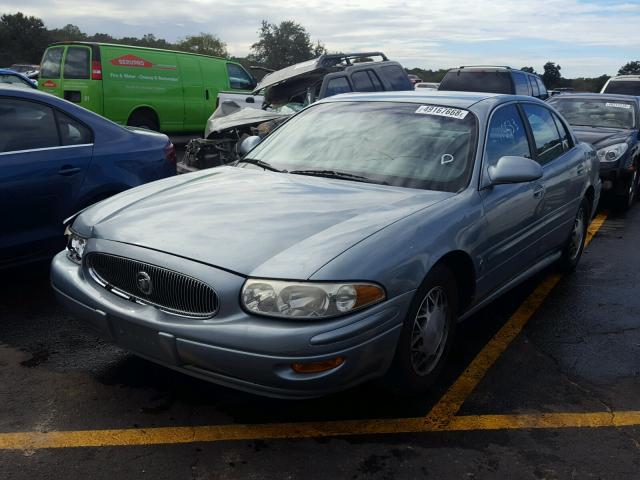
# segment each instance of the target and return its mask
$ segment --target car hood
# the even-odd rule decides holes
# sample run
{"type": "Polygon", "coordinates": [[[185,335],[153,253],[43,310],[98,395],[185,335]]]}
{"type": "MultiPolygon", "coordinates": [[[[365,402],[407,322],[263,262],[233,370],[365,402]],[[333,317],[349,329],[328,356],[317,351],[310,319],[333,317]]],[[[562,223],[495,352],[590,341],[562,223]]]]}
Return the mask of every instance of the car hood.
{"type": "Polygon", "coordinates": [[[579,141],[592,144],[596,149],[605,147],[612,144],[626,142],[629,137],[632,133],[632,131],[627,129],[587,127],[580,127],[574,126],[572,128],[579,141]]]}
{"type": "Polygon", "coordinates": [[[285,114],[272,111],[266,111],[261,109],[249,108],[242,108],[236,103],[231,101],[227,101],[221,103],[208,120],[205,129],[204,138],[208,138],[211,134],[220,133],[229,129],[260,124],[261,123],[267,121],[290,116],[289,114],[285,114]]]}
{"type": "Polygon", "coordinates": [[[214,169],[155,182],[123,193],[87,209],[76,218],[72,228],[79,234],[141,246],[177,255],[246,275],[278,278],[305,279],[342,252],[393,222],[450,197],[455,194],[262,171],[249,168],[221,167],[214,169]]]}

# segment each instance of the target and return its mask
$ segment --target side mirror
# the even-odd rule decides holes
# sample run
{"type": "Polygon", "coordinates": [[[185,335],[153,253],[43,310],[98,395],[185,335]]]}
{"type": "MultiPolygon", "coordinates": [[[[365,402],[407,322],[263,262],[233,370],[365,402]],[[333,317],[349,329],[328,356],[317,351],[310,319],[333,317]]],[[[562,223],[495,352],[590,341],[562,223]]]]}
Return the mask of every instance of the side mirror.
{"type": "Polygon", "coordinates": [[[491,185],[522,183],[536,180],[542,177],[543,173],[542,167],[535,161],[528,158],[516,156],[504,156],[498,160],[495,166],[490,166],[488,170],[491,185]]]}
{"type": "Polygon", "coordinates": [[[256,136],[251,136],[246,138],[239,144],[238,149],[238,154],[243,157],[251,150],[260,143],[262,137],[256,136]]]}

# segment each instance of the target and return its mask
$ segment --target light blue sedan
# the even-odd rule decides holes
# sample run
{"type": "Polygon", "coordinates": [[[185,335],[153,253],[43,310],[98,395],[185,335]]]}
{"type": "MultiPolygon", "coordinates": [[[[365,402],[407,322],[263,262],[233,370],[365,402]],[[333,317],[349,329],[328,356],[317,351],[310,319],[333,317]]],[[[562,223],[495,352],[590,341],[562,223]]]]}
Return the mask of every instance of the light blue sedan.
{"type": "MultiPolygon", "coordinates": [[[[577,142],[567,124],[552,107],[532,97],[452,92],[345,94],[316,103],[290,118],[236,164],[163,180],[119,194],[80,213],[70,225],[69,248],[53,259],[52,284],[62,302],[108,339],[145,358],[202,379],[259,394],[291,398],[317,397],[385,375],[389,383],[403,392],[418,393],[430,387],[442,369],[452,343],[456,323],[528,277],[555,262],[571,271],[581,257],[588,225],[601,195],[597,155],[590,145],[577,142]]],[[[259,141],[251,137],[244,147],[259,141]]]]}

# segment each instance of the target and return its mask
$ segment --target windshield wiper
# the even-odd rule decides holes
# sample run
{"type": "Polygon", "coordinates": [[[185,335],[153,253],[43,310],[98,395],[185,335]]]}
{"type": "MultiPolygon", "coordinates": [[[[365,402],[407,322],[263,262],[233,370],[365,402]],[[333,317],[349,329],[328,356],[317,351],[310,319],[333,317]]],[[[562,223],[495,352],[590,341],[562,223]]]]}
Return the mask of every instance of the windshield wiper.
{"type": "Polygon", "coordinates": [[[287,171],[285,170],[281,170],[273,166],[269,163],[261,160],[250,158],[243,158],[236,161],[235,165],[242,163],[246,163],[255,165],[267,170],[282,173],[287,171]]]}
{"type": "Polygon", "coordinates": [[[343,179],[363,182],[370,183],[378,183],[366,177],[345,172],[336,171],[332,170],[312,169],[306,170],[293,170],[288,173],[302,175],[317,176],[321,177],[343,179]]]}

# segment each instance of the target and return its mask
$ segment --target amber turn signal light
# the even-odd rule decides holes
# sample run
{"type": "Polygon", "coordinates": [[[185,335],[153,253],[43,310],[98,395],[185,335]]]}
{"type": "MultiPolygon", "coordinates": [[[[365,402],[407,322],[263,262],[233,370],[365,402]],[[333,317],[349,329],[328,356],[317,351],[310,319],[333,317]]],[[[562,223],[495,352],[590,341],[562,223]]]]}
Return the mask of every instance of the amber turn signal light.
{"type": "Polygon", "coordinates": [[[335,358],[316,362],[304,363],[294,363],[290,366],[295,372],[300,373],[318,373],[330,370],[336,368],[344,363],[345,358],[340,356],[335,358]]]}

